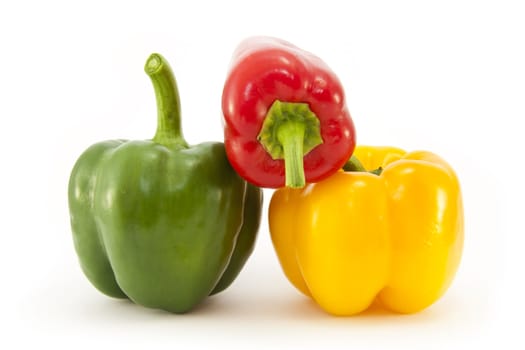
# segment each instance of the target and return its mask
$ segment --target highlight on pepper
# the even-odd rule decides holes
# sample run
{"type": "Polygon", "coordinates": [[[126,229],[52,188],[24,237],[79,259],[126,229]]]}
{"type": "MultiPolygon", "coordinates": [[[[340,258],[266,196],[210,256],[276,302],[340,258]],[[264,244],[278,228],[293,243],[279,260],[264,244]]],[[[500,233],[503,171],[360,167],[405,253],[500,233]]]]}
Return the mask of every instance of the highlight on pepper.
{"type": "Polygon", "coordinates": [[[282,188],[274,192],[269,207],[269,224],[272,241],[281,266],[288,280],[300,291],[311,298],[326,312],[336,315],[352,315],[362,312],[375,302],[390,310],[401,313],[413,313],[429,307],[441,297],[452,283],[461,259],[464,236],[463,204],[459,181],[452,167],[436,154],[425,151],[406,152],[400,148],[358,146],[344,171],[339,172],[320,182],[306,185],[303,189],[282,188]]]}

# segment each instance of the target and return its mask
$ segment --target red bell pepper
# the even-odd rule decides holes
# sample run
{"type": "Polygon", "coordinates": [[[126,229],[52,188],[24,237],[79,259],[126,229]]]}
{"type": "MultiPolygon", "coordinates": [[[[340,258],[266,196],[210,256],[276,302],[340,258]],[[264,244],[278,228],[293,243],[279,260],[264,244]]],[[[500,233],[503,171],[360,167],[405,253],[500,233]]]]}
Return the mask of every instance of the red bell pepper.
{"type": "Polygon", "coordinates": [[[344,91],[338,78],[321,59],[283,40],[269,37],[253,37],[244,40],[235,51],[229,73],[223,90],[222,107],[224,118],[224,134],[227,157],[234,168],[244,179],[260,187],[275,188],[286,186],[291,187],[303,187],[306,183],[317,182],[329,176],[341,168],[351,155],[355,146],[355,129],[344,99],[344,91]]]}

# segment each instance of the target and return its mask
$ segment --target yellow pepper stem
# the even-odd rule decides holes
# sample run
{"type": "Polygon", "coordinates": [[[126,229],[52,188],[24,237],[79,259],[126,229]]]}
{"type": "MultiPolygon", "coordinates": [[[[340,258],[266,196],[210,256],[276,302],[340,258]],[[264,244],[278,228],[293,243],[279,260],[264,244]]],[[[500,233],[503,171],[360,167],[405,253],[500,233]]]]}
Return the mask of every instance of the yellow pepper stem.
{"type": "MultiPolygon", "coordinates": [[[[358,158],[354,155],[352,155],[350,159],[344,164],[343,169],[346,172],[367,172],[366,168],[364,167],[358,158]]],[[[369,171],[368,172],[375,175],[381,175],[383,168],[381,167],[377,167],[379,168],[369,171]]]]}

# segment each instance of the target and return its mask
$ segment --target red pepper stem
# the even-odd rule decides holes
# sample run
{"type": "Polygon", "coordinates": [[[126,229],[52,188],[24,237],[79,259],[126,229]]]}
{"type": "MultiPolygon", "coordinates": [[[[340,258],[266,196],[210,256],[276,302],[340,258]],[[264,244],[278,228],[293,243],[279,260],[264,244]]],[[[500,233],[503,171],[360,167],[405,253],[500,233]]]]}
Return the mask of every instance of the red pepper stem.
{"type": "Polygon", "coordinates": [[[180,114],[181,115],[179,94],[176,81],[171,68],[169,64],[165,58],[159,54],[153,52],[147,60],[144,68],[151,80],[154,88],[157,106],[157,129],[153,141],[168,147],[179,147],[184,148],[188,146],[182,134],[180,114]]]}
{"type": "Polygon", "coordinates": [[[301,188],[305,186],[305,176],[303,164],[303,160],[304,154],[303,149],[305,129],[304,123],[292,121],[288,121],[280,126],[276,135],[283,148],[285,168],[285,186],[292,188],[301,188]]]}
{"type": "Polygon", "coordinates": [[[316,115],[310,108],[308,103],[298,102],[283,102],[279,100],[275,100],[270,107],[264,120],[257,138],[260,143],[268,153],[274,160],[284,159],[285,169],[285,185],[289,187],[299,188],[305,185],[305,175],[303,157],[323,142],[320,129],[320,121],[316,115]]]}

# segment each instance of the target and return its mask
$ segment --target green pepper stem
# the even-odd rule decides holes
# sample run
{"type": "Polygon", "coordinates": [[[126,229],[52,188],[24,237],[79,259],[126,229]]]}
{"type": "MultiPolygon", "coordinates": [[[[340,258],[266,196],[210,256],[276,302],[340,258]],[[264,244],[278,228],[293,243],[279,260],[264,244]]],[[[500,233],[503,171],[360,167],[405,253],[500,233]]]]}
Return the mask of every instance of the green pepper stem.
{"type": "Polygon", "coordinates": [[[292,188],[301,188],[305,186],[305,177],[303,161],[304,154],[303,149],[305,129],[304,123],[293,121],[288,121],[280,126],[277,132],[277,138],[282,146],[284,155],[285,171],[285,186],[292,188]]]}
{"type": "Polygon", "coordinates": [[[157,129],[153,141],[169,147],[175,146],[184,147],[188,147],[182,133],[180,116],[181,112],[180,107],[180,99],[176,81],[171,68],[166,59],[161,54],[153,53],[148,58],[145,65],[145,71],[151,79],[155,92],[157,107],[157,129]]]}

